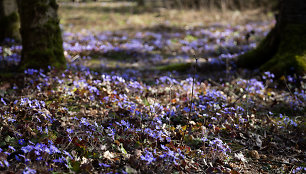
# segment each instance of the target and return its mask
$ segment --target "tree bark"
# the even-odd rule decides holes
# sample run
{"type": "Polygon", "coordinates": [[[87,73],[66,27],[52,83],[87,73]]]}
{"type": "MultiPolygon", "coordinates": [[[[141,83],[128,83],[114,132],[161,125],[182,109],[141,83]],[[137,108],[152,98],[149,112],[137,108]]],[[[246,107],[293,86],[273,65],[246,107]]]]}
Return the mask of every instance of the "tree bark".
{"type": "Polygon", "coordinates": [[[14,39],[18,41],[20,40],[19,27],[19,19],[18,15],[17,4],[15,0],[0,0],[0,43],[1,43],[7,38],[9,38],[14,39]]]}
{"type": "Polygon", "coordinates": [[[251,68],[258,68],[263,71],[269,71],[273,72],[278,75],[290,74],[295,73],[302,74],[306,73],[306,1],[302,0],[280,0],[279,9],[279,13],[276,17],[277,22],[275,26],[257,48],[243,55],[238,58],[238,66],[242,67],[251,68]]]}
{"type": "Polygon", "coordinates": [[[41,68],[47,70],[49,65],[58,68],[65,68],[66,62],[63,52],[63,44],[60,27],[59,26],[59,21],[57,13],[58,6],[55,0],[18,0],[18,6],[21,22],[21,26],[22,46],[23,46],[21,58],[20,69],[34,68],[38,69],[41,68]]]}
{"type": "Polygon", "coordinates": [[[137,5],[140,6],[144,6],[145,5],[145,1],[143,0],[137,0],[137,5]]]}

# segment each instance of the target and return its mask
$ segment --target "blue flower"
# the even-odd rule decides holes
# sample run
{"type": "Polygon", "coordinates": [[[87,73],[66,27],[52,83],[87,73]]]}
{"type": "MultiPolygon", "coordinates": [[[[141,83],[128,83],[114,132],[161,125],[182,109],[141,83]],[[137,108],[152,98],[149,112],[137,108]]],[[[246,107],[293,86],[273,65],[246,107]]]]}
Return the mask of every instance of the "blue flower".
{"type": "Polygon", "coordinates": [[[147,164],[149,164],[155,161],[157,159],[155,158],[154,158],[153,154],[150,152],[146,150],[145,153],[146,153],[144,157],[143,154],[140,158],[145,161],[147,161],[147,164]]]}
{"type": "Polygon", "coordinates": [[[14,147],[10,146],[7,147],[13,151],[16,151],[14,147]]]}
{"type": "Polygon", "coordinates": [[[74,158],[69,154],[70,153],[64,150],[64,152],[63,150],[64,154],[68,156],[72,159],[74,158]]]}
{"type": "Polygon", "coordinates": [[[64,163],[66,162],[66,160],[63,156],[61,157],[60,157],[57,159],[52,160],[53,162],[64,163]]]}
{"type": "Polygon", "coordinates": [[[58,148],[53,145],[51,145],[50,148],[49,148],[52,153],[61,153],[61,152],[58,148]]]}
{"type": "Polygon", "coordinates": [[[107,168],[112,167],[110,165],[103,163],[99,163],[100,168],[102,166],[107,168]]]}
{"type": "Polygon", "coordinates": [[[1,101],[4,105],[8,105],[7,104],[4,100],[5,99],[1,98],[1,101]]]}
{"type": "Polygon", "coordinates": [[[71,130],[73,129],[67,128],[66,131],[71,134],[72,133],[75,131],[71,130]]]}
{"type": "Polygon", "coordinates": [[[3,160],[4,164],[8,167],[10,166],[9,162],[7,160],[3,160]]]}
{"type": "Polygon", "coordinates": [[[40,155],[40,152],[39,151],[35,151],[36,156],[37,155],[40,155]]]}
{"type": "Polygon", "coordinates": [[[21,161],[21,159],[16,155],[15,154],[15,158],[17,161],[21,161]]]}
{"type": "Polygon", "coordinates": [[[22,151],[24,151],[24,153],[27,153],[33,150],[34,148],[34,146],[32,145],[28,145],[26,146],[21,148],[22,151]]]}
{"type": "Polygon", "coordinates": [[[52,153],[48,147],[45,147],[44,149],[44,153],[45,152],[49,154],[53,154],[52,153]]]}
{"type": "Polygon", "coordinates": [[[161,148],[164,150],[169,150],[169,148],[164,145],[161,145],[161,148]]]}
{"type": "Polygon", "coordinates": [[[35,169],[32,169],[27,167],[23,170],[23,174],[36,174],[37,173],[35,169]]]}

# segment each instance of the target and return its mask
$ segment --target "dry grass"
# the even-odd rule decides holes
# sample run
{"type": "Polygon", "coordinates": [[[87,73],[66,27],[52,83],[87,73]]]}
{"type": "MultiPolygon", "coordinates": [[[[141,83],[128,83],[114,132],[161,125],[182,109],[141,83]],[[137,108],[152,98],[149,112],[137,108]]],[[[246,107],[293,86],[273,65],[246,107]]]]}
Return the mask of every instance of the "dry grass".
{"type": "Polygon", "coordinates": [[[94,31],[117,30],[128,29],[135,30],[145,28],[149,28],[161,24],[173,27],[185,28],[199,26],[206,26],[215,23],[226,25],[227,24],[237,25],[238,24],[243,24],[247,22],[254,21],[272,20],[273,16],[272,13],[265,13],[260,9],[242,11],[225,11],[221,12],[220,10],[211,11],[207,10],[183,10],[159,8],[158,9],[142,8],[137,7],[135,3],[119,2],[90,2],[88,3],[61,3],[60,6],[59,13],[62,25],[66,31],[79,32],[83,29],[94,31]]]}

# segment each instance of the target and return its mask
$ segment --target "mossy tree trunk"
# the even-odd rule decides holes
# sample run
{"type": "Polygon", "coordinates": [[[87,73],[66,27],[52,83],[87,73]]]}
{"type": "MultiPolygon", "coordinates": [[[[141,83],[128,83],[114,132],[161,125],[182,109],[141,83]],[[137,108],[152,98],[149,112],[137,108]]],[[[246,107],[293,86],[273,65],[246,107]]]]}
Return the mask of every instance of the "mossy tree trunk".
{"type": "Polygon", "coordinates": [[[259,45],[256,49],[249,52],[243,55],[238,58],[238,66],[242,67],[251,68],[258,68],[263,71],[270,71],[278,75],[290,74],[295,73],[302,74],[306,73],[306,0],[280,0],[279,9],[279,13],[276,18],[277,22],[275,26],[266,37],[259,45]]]}
{"type": "Polygon", "coordinates": [[[63,52],[63,44],[61,32],[59,25],[59,19],[57,13],[58,6],[55,0],[18,0],[18,6],[20,17],[21,25],[22,47],[23,45],[20,67],[21,70],[29,68],[34,68],[38,69],[41,68],[47,70],[49,65],[58,68],[65,68],[66,62],[63,52]]]}
{"type": "Polygon", "coordinates": [[[19,20],[17,6],[16,0],[0,0],[0,43],[1,43],[7,38],[9,38],[14,39],[18,41],[20,40],[19,27],[19,20]]]}

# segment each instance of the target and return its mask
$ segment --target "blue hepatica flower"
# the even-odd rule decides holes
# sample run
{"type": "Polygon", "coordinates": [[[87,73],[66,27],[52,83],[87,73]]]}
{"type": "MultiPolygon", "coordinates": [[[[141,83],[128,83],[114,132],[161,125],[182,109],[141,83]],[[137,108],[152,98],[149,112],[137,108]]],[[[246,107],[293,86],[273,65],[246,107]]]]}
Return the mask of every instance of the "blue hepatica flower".
{"type": "Polygon", "coordinates": [[[177,161],[179,160],[179,157],[185,158],[185,156],[183,155],[181,150],[179,149],[178,148],[178,153],[171,150],[167,147],[163,145],[161,145],[161,148],[166,151],[168,151],[159,156],[161,158],[166,159],[164,160],[172,162],[176,165],[178,165],[177,161]]]}
{"type": "Polygon", "coordinates": [[[7,104],[4,100],[5,99],[1,98],[1,101],[4,105],[8,105],[7,104]]]}
{"type": "Polygon", "coordinates": [[[107,168],[112,167],[110,165],[103,163],[99,163],[99,166],[102,167],[102,166],[107,168]]]}
{"type": "Polygon", "coordinates": [[[13,151],[16,151],[14,147],[10,146],[7,147],[13,151]]]}
{"type": "Polygon", "coordinates": [[[72,159],[74,158],[70,155],[70,153],[64,150],[63,153],[68,156],[72,159]]]}
{"type": "Polygon", "coordinates": [[[144,161],[147,161],[147,164],[150,164],[156,160],[156,157],[155,159],[152,153],[153,152],[150,152],[146,150],[145,153],[144,157],[143,154],[140,158],[144,161]]]}
{"type": "Polygon", "coordinates": [[[21,161],[21,159],[16,155],[15,154],[15,158],[17,161],[21,161]]]}
{"type": "Polygon", "coordinates": [[[73,129],[67,128],[66,131],[71,134],[72,133],[75,131],[71,130],[73,129]]]}
{"type": "Polygon", "coordinates": [[[49,148],[52,153],[61,153],[61,152],[58,148],[53,145],[51,145],[50,148],[49,148]]]}
{"type": "Polygon", "coordinates": [[[27,167],[23,170],[23,174],[36,174],[37,173],[35,169],[32,169],[27,167]]]}
{"type": "Polygon", "coordinates": [[[81,120],[80,124],[83,124],[85,126],[89,126],[90,124],[87,120],[86,118],[82,117],[81,120]]]}
{"type": "Polygon", "coordinates": [[[4,164],[8,167],[10,166],[9,163],[7,160],[0,161],[0,165],[1,167],[4,167],[4,164]],[[3,163],[4,163],[4,164],[3,163]]]}
{"type": "Polygon", "coordinates": [[[27,153],[33,150],[34,148],[34,146],[32,145],[28,145],[26,146],[21,148],[21,150],[25,153],[27,153]]]}
{"type": "Polygon", "coordinates": [[[57,159],[51,160],[54,162],[61,163],[65,163],[66,161],[65,157],[62,156],[57,159]]]}

